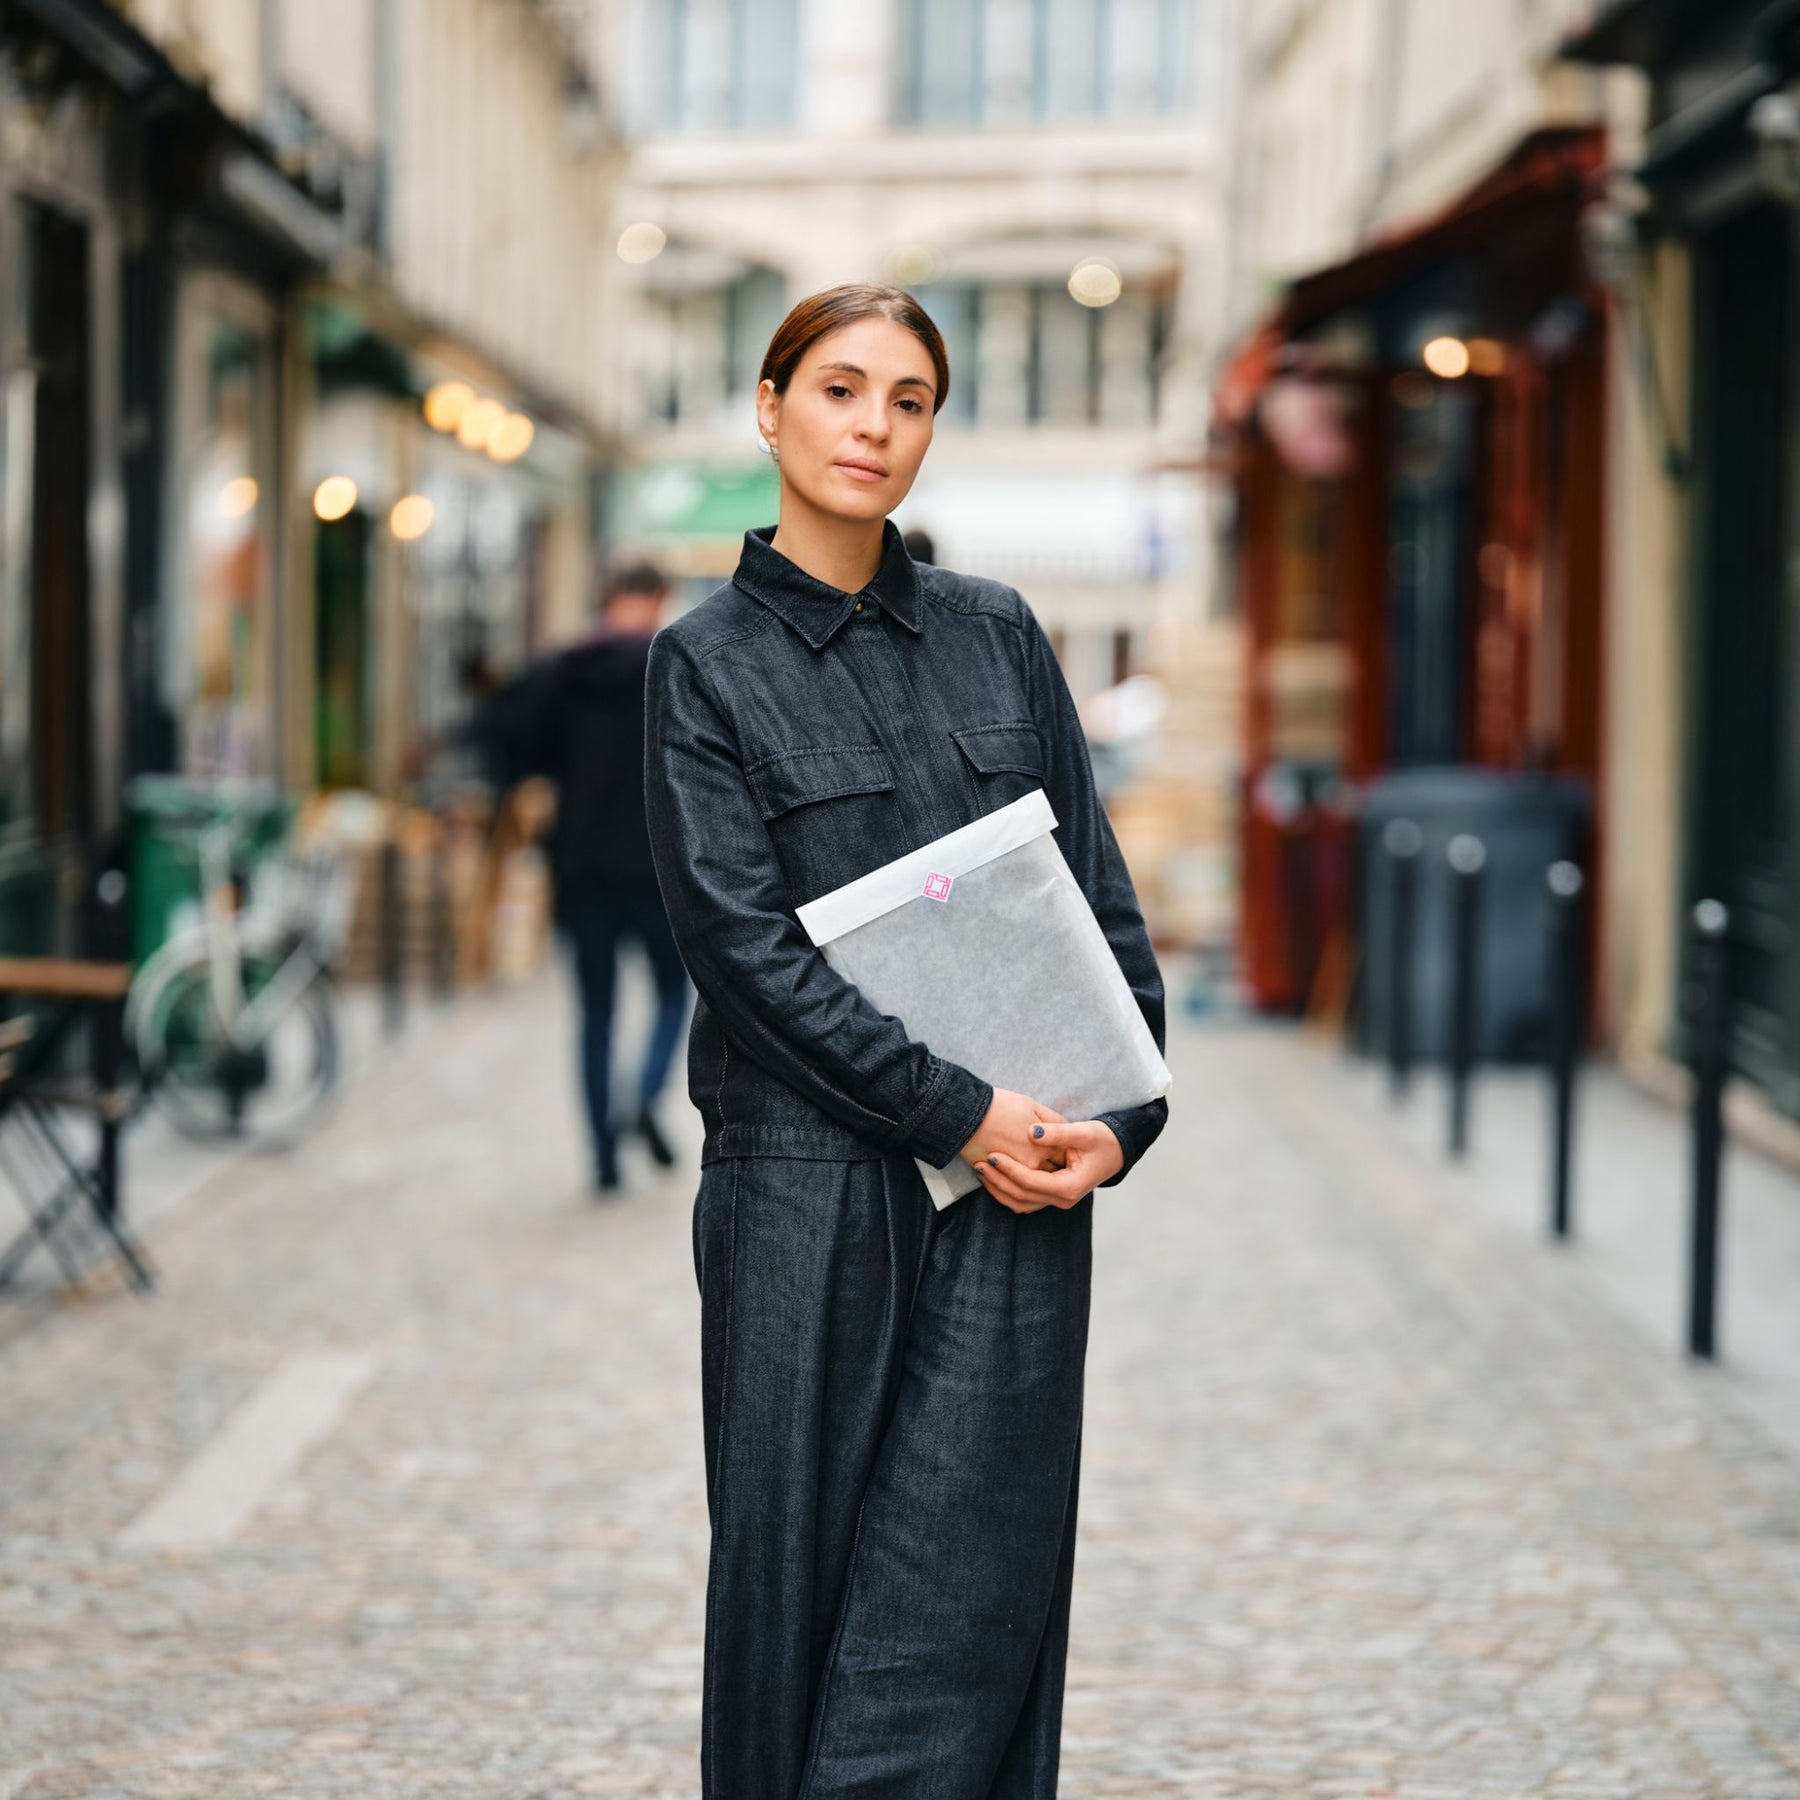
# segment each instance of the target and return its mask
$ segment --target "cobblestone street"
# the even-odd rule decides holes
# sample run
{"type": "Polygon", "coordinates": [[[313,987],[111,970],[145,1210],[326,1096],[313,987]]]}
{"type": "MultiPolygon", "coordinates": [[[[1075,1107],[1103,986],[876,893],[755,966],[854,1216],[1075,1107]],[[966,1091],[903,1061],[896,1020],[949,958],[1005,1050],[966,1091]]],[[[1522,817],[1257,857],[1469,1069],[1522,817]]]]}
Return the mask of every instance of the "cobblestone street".
{"type": "MultiPolygon", "coordinates": [[[[243,1160],[146,1228],[163,1286],[148,1303],[122,1292],[52,1310],[0,1354],[0,1800],[269,1794],[371,1800],[695,1794],[705,1529],[690,1221],[698,1122],[674,1105],[685,1164],[661,1181],[632,1161],[628,1197],[598,1203],[582,1189],[565,1000],[549,980],[417,1020],[314,1144],[282,1161],[243,1160]]],[[[1170,1128],[1131,1181],[1103,1195],[1062,1792],[1071,1795],[1411,1800],[1764,1800],[1800,1795],[1800,1462],[1738,1402],[1728,1372],[1692,1369],[1612,1304],[1590,1270],[1454,1196],[1351,1073],[1285,1031],[1177,1023],[1170,1128]]]]}

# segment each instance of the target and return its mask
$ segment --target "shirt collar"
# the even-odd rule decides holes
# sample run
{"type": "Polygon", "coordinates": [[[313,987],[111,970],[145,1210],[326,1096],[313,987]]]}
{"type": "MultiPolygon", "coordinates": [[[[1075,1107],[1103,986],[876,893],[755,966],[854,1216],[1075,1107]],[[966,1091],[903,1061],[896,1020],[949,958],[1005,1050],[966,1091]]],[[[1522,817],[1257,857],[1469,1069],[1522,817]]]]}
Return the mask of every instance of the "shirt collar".
{"type": "Polygon", "coordinates": [[[771,545],[776,526],[749,528],[745,533],[741,554],[733,576],[734,583],[775,612],[816,649],[821,648],[855,611],[858,599],[873,599],[891,616],[916,634],[921,631],[923,605],[917,569],[892,518],[884,520],[882,560],[872,580],[860,594],[851,594],[816,579],[771,545]]]}

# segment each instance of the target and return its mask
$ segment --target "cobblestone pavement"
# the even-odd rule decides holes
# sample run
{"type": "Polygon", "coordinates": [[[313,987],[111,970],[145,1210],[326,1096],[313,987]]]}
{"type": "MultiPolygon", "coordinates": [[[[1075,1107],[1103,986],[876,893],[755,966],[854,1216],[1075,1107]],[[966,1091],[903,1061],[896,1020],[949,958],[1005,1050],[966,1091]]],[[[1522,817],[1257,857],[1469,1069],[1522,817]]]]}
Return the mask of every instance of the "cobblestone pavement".
{"type": "MultiPolygon", "coordinates": [[[[0,1351],[0,1800],[130,1796],[519,1797],[694,1794],[704,1530],[689,1222],[695,1120],[681,1116],[687,1167],[607,1204],[581,1192],[563,999],[549,986],[462,1004],[366,1077],[326,1135],[288,1160],[249,1163],[152,1227],[164,1288],[148,1303],[122,1292],[62,1308],[0,1351]]],[[[1800,1466],[1738,1406],[1720,1374],[1690,1369],[1614,1311],[1582,1267],[1449,1200],[1442,1179],[1325,1060],[1273,1030],[1177,1027],[1172,1125],[1139,1173],[1101,1198],[1080,1556],[1065,1742],[1064,1795],[1383,1797],[1387,1800],[1767,1800],[1800,1794],[1800,1466]]]]}

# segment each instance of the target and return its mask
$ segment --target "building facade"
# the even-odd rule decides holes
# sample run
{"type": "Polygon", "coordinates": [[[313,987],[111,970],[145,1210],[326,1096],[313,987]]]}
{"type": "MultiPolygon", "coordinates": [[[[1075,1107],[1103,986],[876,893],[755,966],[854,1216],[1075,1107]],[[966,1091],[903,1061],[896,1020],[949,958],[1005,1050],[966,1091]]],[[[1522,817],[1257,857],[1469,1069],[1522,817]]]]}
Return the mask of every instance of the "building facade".
{"type": "MultiPolygon", "coordinates": [[[[1285,0],[1242,13],[1229,268],[1232,353],[1217,386],[1215,461],[1230,501],[1231,578],[1246,631],[1243,952],[1252,993],[1270,1008],[1335,1007],[1347,979],[1361,879],[1351,864],[1350,816],[1359,786],[1396,769],[1464,768],[1563,775],[1605,816],[1606,433],[1613,309],[1588,259],[1581,222],[1607,165],[1605,85],[1558,56],[1574,7],[1557,3],[1407,9],[1375,0],[1285,0]]],[[[1592,869],[1606,866],[1603,828],[1580,847],[1592,869]]]]}
{"type": "Polygon", "coordinates": [[[1619,562],[1630,583],[1618,596],[1627,631],[1621,646],[1619,758],[1634,782],[1617,820],[1631,867],[1612,896],[1621,924],[1613,974],[1619,1044],[1626,1060],[1657,1080],[1686,1049],[1680,1003],[1692,908],[1705,899],[1725,905],[1738,1122],[1792,1145],[1800,1136],[1780,1122],[1800,1119],[1800,610],[1795,603],[1800,517],[1794,482],[1800,399],[1792,329],[1800,278],[1800,5],[1615,2],[1591,7],[1568,53],[1625,83],[1630,128],[1616,134],[1613,179],[1596,219],[1631,342],[1615,416],[1621,452],[1619,562]]]}
{"type": "MultiPolygon", "coordinates": [[[[145,771],[394,789],[425,739],[466,704],[472,670],[504,665],[586,612],[603,375],[600,291],[608,157],[586,8],[464,0],[25,0],[6,9],[0,81],[0,258],[10,278],[0,304],[8,399],[0,439],[7,505],[0,603],[0,777],[17,892],[76,890],[118,817],[125,782],[145,771]]],[[[67,939],[58,907],[34,900],[17,908],[20,940],[67,939]]]]}
{"type": "Polygon", "coordinates": [[[1214,280],[1222,100],[1220,19],[1212,0],[928,0],[685,0],[615,8],[609,42],[629,150],[613,216],[620,239],[616,430],[634,449],[614,511],[619,536],[668,559],[700,592],[731,569],[744,527],[774,521],[776,481],[759,449],[753,401],[762,352],[787,306],[841,280],[886,279],[914,290],[946,334],[952,385],[926,469],[896,520],[930,532],[940,561],[1017,584],[1055,633],[1078,696],[1107,687],[1143,661],[1160,614],[1195,609],[1208,546],[1190,473],[1203,427],[1204,365],[1214,280]]]}

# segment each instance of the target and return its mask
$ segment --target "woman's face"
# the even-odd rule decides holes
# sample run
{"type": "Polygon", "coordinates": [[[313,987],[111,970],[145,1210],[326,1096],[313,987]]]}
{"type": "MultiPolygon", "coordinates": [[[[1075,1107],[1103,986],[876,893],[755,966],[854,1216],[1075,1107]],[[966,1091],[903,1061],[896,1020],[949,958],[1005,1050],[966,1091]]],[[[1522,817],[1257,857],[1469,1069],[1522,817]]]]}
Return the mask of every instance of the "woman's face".
{"type": "Polygon", "coordinates": [[[777,447],[784,488],[792,488],[803,502],[823,513],[846,519],[881,520],[906,497],[932,438],[936,381],[932,359],[914,333],[889,319],[872,316],[820,337],[805,353],[781,396],[765,378],[758,389],[758,418],[763,437],[777,447]]]}

